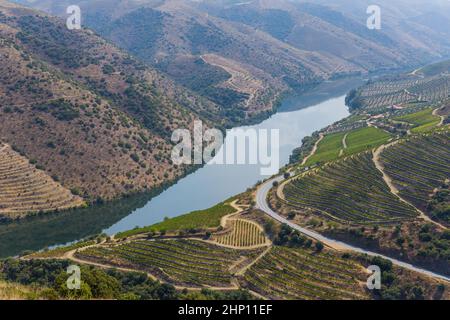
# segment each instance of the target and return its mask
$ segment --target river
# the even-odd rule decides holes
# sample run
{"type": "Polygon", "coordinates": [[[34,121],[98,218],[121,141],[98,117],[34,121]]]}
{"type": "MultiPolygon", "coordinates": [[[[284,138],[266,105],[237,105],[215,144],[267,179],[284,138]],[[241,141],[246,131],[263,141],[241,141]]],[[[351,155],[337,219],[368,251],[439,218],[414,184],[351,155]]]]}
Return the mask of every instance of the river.
{"type": "MultiPolygon", "coordinates": [[[[90,208],[32,218],[0,226],[0,257],[18,254],[26,250],[37,250],[49,246],[71,242],[90,235],[102,232],[112,234],[139,226],[151,225],[162,220],[166,217],[173,217],[196,210],[205,209],[244,191],[266,177],[261,174],[259,165],[207,165],[182,179],[172,186],[153,198],[149,195],[141,195],[90,208]]],[[[345,104],[345,94],[352,88],[361,84],[359,79],[347,80],[325,83],[306,94],[286,98],[276,114],[257,125],[241,127],[243,129],[279,129],[280,143],[280,166],[287,164],[292,151],[300,145],[302,138],[349,115],[349,111],[345,104]]]]}
{"type": "MultiPolygon", "coordinates": [[[[207,208],[243,191],[252,186],[257,182],[269,177],[261,175],[260,165],[240,165],[236,164],[226,165],[213,164],[215,165],[207,165],[184,178],[145,205],[104,231],[108,234],[112,234],[139,226],[151,225],[162,220],[166,217],[174,217],[184,213],[207,208]]],[[[240,127],[244,129],[279,129],[280,143],[280,165],[282,166],[288,163],[289,157],[293,150],[301,144],[301,139],[311,133],[347,116],[349,112],[345,104],[345,96],[340,96],[297,111],[285,112],[280,112],[259,124],[254,126],[240,127]]],[[[229,143],[229,136],[226,137],[225,144],[229,143]]]]}

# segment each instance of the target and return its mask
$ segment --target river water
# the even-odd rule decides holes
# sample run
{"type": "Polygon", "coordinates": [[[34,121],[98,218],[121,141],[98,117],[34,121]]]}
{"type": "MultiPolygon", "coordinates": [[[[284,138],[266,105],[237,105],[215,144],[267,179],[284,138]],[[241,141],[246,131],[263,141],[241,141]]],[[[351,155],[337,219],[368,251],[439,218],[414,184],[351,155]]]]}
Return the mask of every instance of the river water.
{"type": "MultiPolygon", "coordinates": [[[[249,187],[253,186],[257,182],[269,177],[261,174],[261,165],[215,164],[208,164],[202,168],[182,179],[161,194],[150,201],[142,208],[138,209],[104,231],[108,234],[112,234],[139,226],[147,226],[161,221],[166,217],[174,217],[187,212],[208,208],[230,197],[245,191],[249,187]]],[[[310,106],[295,110],[295,98],[290,98],[280,107],[279,112],[257,125],[240,127],[244,130],[257,129],[278,129],[280,145],[279,152],[281,167],[289,162],[289,157],[294,149],[301,145],[302,138],[324,127],[349,115],[348,109],[345,104],[345,94],[334,98],[330,98],[310,106]]],[[[225,145],[230,142],[229,134],[225,140],[225,145]]]]}
{"type": "MultiPolygon", "coordinates": [[[[261,174],[259,165],[207,165],[182,179],[172,186],[153,198],[149,195],[141,195],[89,208],[32,218],[0,226],[0,257],[15,255],[26,250],[37,250],[46,247],[71,242],[102,231],[108,234],[112,234],[139,226],[147,226],[161,221],[166,217],[173,217],[196,210],[208,208],[232,196],[240,193],[266,177],[261,174]]],[[[305,95],[287,97],[276,114],[257,125],[242,127],[244,129],[279,129],[280,143],[280,166],[287,164],[292,151],[300,145],[302,138],[349,115],[349,111],[345,104],[345,95],[350,89],[359,85],[361,80],[355,79],[336,82],[324,83],[305,95]]]]}

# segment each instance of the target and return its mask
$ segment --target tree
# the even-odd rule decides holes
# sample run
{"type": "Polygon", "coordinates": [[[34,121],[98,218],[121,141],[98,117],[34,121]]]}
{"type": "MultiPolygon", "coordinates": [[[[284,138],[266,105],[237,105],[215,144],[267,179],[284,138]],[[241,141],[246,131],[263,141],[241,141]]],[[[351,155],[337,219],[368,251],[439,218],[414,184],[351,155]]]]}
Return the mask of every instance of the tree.
{"type": "Polygon", "coordinates": [[[295,218],[296,214],[295,212],[291,211],[290,213],[289,211],[288,218],[289,219],[291,220],[295,218]]]}
{"type": "Polygon", "coordinates": [[[177,293],[175,287],[171,285],[167,284],[161,284],[157,289],[155,293],[157,298],[161,299],[162,300],[173,300],[177,293]]]}
{"type": "Polygon", "coordinates": [[[265,232],[269,234],[270,235],[274,233],[275,228],[275,224],[272,220],[268,220],[264,225],[264,228],[265,232]]]}
{"type": "Polygon", "coordinates": [[[316,242],[315,247],[317,252],[321,252],[324,248],[324,246],[322,242],[316,242]]]}
{"type": "Polygon", "coordinates": [[[381,271],[390,271],[392,268],[392,262],[379,256],[376,256],[371,259],[371,263],[372,265],[376,265],[380,267],[381,271]]]}

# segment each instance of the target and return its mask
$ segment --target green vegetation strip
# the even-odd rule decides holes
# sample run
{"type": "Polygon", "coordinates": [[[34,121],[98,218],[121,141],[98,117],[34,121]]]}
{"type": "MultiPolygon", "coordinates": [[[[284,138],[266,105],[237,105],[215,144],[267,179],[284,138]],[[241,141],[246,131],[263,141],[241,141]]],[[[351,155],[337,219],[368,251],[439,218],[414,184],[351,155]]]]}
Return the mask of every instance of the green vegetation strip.
{"type": "Polygon", "coordinates": [[[202,229],[217,227],[220,225],[220,221],[223,216],[233,213],[236,210],[231,206],[225,203],[221,203],[213,207],[205,210],[196,211],[173,218],[164,220],[165,221],[149,226],[135,229],[119,233],[115,236],[118,239],[148,232],[164,232],[181,230],[202,229]]]}
{"type": "Polygon", "coordinates": [[[432,108],[427,108],[427,109],[414,113],[395,118],[394,120],[406,122],[412,125],[411,132],[416,133],[423,133],[431,130],[440,123],[440,117],[432,114],[433,110],[432,108]]]}
{"type": "Polygon", "coordinates": [[[306,163],[306,167],[311,165],[320,162],[325,162],[337,159],[339,156],[340,151],[343,147],[342,144],[342,140],[345,135],[345,132],[338,132],[340,133],[329,134],[325,136],[319,144],[315,154],[310,157],[306,163]]]}
{"type": "Polygon", "coordinates": [[[306,163],[307,167],[308,166],[318,163],[324,163],[338,159],[341,155],[346,156],[354,154],[377,147],[387,142],[391,138],[390,134],[380,129],[373,127],[363,127],[365,128],[356,129],[349,132],[342,132],[326,135],[319,144],[315,154],[310,157],[306,163]],[[342,141],[347,133],[346,142],[347,147],[346,149],[342,141]]]}

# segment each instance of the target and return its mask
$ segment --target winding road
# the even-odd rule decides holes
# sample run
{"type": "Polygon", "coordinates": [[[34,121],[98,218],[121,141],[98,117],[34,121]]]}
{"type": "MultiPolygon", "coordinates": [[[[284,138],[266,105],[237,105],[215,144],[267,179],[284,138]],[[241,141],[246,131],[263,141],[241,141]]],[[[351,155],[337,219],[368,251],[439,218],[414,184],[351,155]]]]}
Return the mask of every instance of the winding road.
{"type": "Polygon", "coordinates": [[[347,244],[346,243],[328,238],[314,231],[302,227],[288,220],[271,209],[267,201],[267,196],[275,180],[279,183],[285,179],[282,175],[268,180],[260,185],[256,193],[256,207],[279,222],[287,225],[305,235],[323,243],[329,247],[339,250],[352,251],[371,256],[379,256],[390,261],[394,264],[409,270],[414,271],[427,276],[443,280],[450,282],[450,277],[436,273],[390,257],[347,244]]]}
{"type": "Polygon", "coordinates": [[[439,115],[438,113],[441,108],[437,108],[433,110],[432,115],[440,118],[440,120],[439,124],[437,124],[438,127],[443,126],[445,119],[446,118],[442,115],[439,115]]]}
{"type": "Polygon", "coordinates": [[[313,156],[316,152],[319,144],[323,139],[325,134],[321,133],[319,134],[319,138],[315,143],[312,150],[311,151],[308,156],[305,157],[302,162],[301,165],[305,165],[309,158],[313,156]]]}

